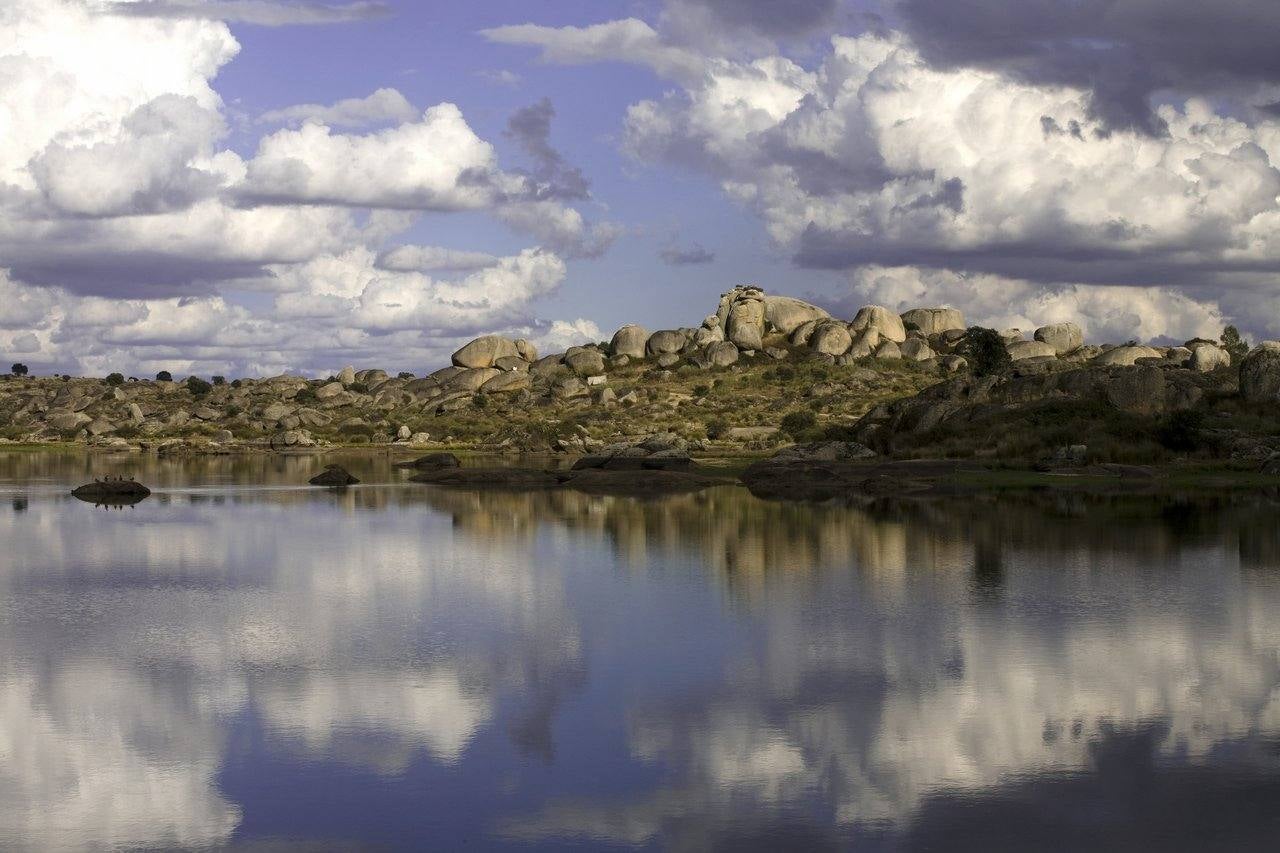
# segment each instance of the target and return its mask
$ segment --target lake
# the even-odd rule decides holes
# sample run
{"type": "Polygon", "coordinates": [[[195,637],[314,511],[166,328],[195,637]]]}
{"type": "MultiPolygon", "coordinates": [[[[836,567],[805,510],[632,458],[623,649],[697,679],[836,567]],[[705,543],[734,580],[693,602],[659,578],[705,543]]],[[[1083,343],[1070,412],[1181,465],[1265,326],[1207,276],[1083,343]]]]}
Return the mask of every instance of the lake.
{"type": "Polygon", "coordinates": [[[1274,495],[1132,497],[1043,492],[926,500],[875,500],[816,505],[762,502],[736,486],[656,500],[549,493],[465,492],[408,484],[383,456],[338,457],[367,484],[336,492],[298,486],[323,465],[321,457],[221,457],[179,461],[10,451],[0,461],[0,848],[51,850],[88,848],[865,850],[1274,849],[1280,827],[1280,500],[1274,495]],[[156,493],[131,509],[98,508],[68,497],[69,488],[105,473],[133,473],[156,493]]]}

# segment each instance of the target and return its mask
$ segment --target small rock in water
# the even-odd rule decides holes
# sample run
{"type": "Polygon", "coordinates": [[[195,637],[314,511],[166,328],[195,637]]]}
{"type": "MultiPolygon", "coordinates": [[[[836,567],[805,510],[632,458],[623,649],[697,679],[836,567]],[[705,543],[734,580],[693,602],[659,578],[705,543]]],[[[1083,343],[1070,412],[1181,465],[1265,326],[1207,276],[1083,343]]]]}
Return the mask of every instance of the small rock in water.
{"type": "Polygon", "coordinates": [[[460,459],[451,453],[436,453],[423,456],[413,460],[396,463],[397,468],[410,468],[418,470],[440,470],[460,467],[460,459]]]}
{"type": "Polygon", "coordinates": [[[148,488],[130,478],[115,476],[108,476],[74,489],[72,495],[78,499],[101,504],[124,504],[137,503],[152,494],[148,488]]]}
{"type": "Polygon", "coordinates": [[[339,465],[330,465],[321,473],[310,479],[310,485],[336,487],[359,484],[360,481],[339,465]]]}

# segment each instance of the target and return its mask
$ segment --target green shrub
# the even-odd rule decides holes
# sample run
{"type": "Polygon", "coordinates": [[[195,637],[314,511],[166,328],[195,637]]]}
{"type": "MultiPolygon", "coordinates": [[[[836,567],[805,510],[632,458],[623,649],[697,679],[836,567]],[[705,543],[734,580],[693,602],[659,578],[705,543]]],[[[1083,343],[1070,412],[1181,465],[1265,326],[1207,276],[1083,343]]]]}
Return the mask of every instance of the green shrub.
{"type": "Polygon", "coordinates": [[[238,388],[242,387],[243,383],[241,379],[235,379],[230,383],[233,388],[238,388]]]}
{"type": "Polygon", "coordinates": [[[473,395],[472,402],[475,407],[479,409],[483,409],[487,408],[489,401],[488,397],[484,394],[478,392],[473,395]]]}
{"type": "Polygon", "coordinates": [[[1011,358],[999,333],[992,329],[974,326],[968,329],[964,337],[957,348],[957,352],[964,357],[973,373],[978,376],[984,376],[996,373],[1011,362],[1011,358]]]}
{"type": "Polygon", "coordinates": [[[1249,351],[1249,344],[1241,338],[1239,331],[1235,326],[1230,325],[1224,328],[1221,337],[1222,347],[1229,353],[1232,365],[1239,363],[1249,351]]]}
{"type": "Polygon", "coordinates": [[[156,381],[167,382],[171,382],[173,378],[171,372],[163,370],[156,373],[156,381]]]}
{"type": "Polygon", "coordinates": [[[793,439],[797,441],[816,426],[816,416],[814,412],[809,410],[795,410],[783,416],[779,424],[781,431],[793,439]]]}
{"type": "Polygon", "coordinates": [[[308,385],[298,390],[293,400],[299,403],[312,402],[318,400],[315,389],[308,385]]]}
{"type": "Polygon", "coordinates": [[[415,378],[415,374],[408,372],[400,372],[397,376],[398,379],[407,380],[411,380],[415,378]]]}
{"type": "Polygon", "coordinates": [[[125,380],[122,374],[118,372],[113,372],[105,377],[106,384],[113,387],[123,385],[125,380]]]}
{"type": "Polygon", "coordinates": [[[221,386],[226,384],[226,378],[220,375],[216,375],[212,377],[212,384],[215,386],[221,386]]]}
{"type": "Polygon", "coordinates": [[[706,428],[706,435],[708,439],[717,440],[721,438],[727,434],[729,427],[727,423],[722,419],[718,418],[714,418],[707,423],[706,428]]]}
{"type": "Polygon", "coordinates": [[[29,372],[27,365],[20,363],[14,363],[11,367],[11,373],[15,376],[26,376],[29,372]]]}
{"type": "Polygon", "coordinates": [[[693,394],[697,397],[705,397],[711,392],[711,386],[704,384],[700,384],[693,388],[693,394]]]}
{"type": "Polygon", "coordinates": [[[347,389],[353,393],[357,393],[364,394],[368,393],[368,386],[364,383],[356,382],[351,384],[347,389]]]}
{"type": "Polygon", "coordinates": [[[212,389],[212,385],[208,382],[198,377],[190,376],[186,381],[187,390],[195,397],[202,397],[208,394],[212,389]]]}

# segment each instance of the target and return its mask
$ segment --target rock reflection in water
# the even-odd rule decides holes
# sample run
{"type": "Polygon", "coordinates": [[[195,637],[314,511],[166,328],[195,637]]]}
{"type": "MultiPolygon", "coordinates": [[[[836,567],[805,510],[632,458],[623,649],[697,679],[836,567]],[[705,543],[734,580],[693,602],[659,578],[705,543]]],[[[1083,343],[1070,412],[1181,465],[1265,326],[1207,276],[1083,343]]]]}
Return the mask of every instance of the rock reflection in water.
{"type": "Polygon", "coordinates": [[[1057,493],[812,505],[762,502],[733,487],[650,501],[579,494],[471,492],[407,485],[388,460],[343,460],[366,484],[339,494],[292,487],[317,460],[201,460],[140,470],[158,494],[123,516],[70,502],[60,484],[84,478],[82,460],[0,456],[0,643],[0,847],[213,846],[287,838],[411,846],[428,832],[437,846],[593,843],[687,847],[953,846],[990,847],[1247,845],[1266,837],[1280,793],[1280,539],[1272,497],[1104,497],[1057,493]],[[266,486],[218,485],[238,476],[266,486]],[[1232,807],[1232,790],[1258,808],[1232,807]],[[295,788],[324,806],[289,799],[295,788]]]}

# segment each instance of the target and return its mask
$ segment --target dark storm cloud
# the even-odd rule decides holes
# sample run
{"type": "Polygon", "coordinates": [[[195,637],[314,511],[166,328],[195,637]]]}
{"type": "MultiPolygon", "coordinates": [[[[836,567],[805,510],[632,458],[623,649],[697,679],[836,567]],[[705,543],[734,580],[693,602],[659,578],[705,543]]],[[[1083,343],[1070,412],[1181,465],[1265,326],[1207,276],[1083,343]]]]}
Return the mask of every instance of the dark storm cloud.
{"type": "Polygon", "coordinates": [[[260,281],[272,278],[272,274],[256,263],[204,259],[153,252],[135,252],[126,254],[86,253],[46,254],[28,258],[9,256],[6,262],[14,279],[33,286],[61,287],[74,294],[128,299],[169,297],[216,292],[218,284],[249,280],[260,281]]]}
{"type": "Polygon", "coordinates": [[[708,264],[714,262],[716,256],[714,252],[708,250],[699,243],[693,243],[687,246],[677,246],[673,245],[665,247],[660,251],[659,256],[664,263],[670,266],[684,266],[708,264]]]}
{"type": "Polygon", "coordinates": [[[555,109],[549,98],[544,98],[538,102],[516,111],[508,120],[506,135],[518,142],[536,165],[529,177],[534,182],[533,195],[538,200],[552,200],[571,201],[589,199],[590,183],[578,168],[567,163],[562,155],[549,143],[551,123],[555,115],[555,109]]]}
{"type": "Polygon", "coordinates": [[[840,0],[748,0],[670,0],[668,8],[683,8],[708,13],[715,21],[734,29],[747,30],[771,37],[788,37],[803,34],[830,22],[840,6],[840,0]]]}
{"type": "MultiPolygon", "coordinates": [[[[842,270],[865,265],[926,267],[973,273],[984,273],[1031,281],[1110,285],[1120,283],[1145,286],[1172,286],[1188,291],[1242,276],[1262,282],[1280,272],[1280,262],[1273,259],[1232,261],[1216,259],[1209,246],[1191,245],[1136,251],[1107,246],[1082,234],[1073,237],[1065,230],[1056,241],[1049,236],[1006,243],[987,243],[971,248],[951,248],[930,242],[926,234],[919,240],[892,241],[879,237],[827,230],[811,225],[803,234],[793,261],[803,269],[842,270]]],[[[1124,223],[1107,223],[1101,230],[1117,233],[1131,228],[1124,223]]]]}
{"type": "Polygon", "coordinates": [[[1108,129],[1131,129],[1162,136],[1167,129],[1151,108],[1150,97],[1164,88],[1199,93],[1280,81],[1280,2],[1268,0],[1020,0],[899,0],[896,9],[903,25],[931,64],[938,67],[976,66],[999,70],[1035,84],[1061,84],[1092,90],[1092,115],[1108,129]]]}

